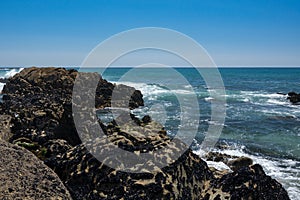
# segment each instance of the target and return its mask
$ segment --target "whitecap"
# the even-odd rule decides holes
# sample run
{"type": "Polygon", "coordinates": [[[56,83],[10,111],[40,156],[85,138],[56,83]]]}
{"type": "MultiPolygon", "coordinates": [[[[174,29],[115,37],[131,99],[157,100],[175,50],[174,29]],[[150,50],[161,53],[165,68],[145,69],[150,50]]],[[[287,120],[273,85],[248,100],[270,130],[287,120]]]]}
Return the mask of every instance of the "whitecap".
{"type": "Polygon", "coordinates": [[[207,97],[203,99],[206,99],[204,100],[208,102],[213,100],[215,99],[211,97],[207,97]]]}
{"type": "Polygon", "coordinates": [[[8,70],[4,76],[4,78],[8,78],[13,76],[18,73],[22,71],[24,68],[19,68],[21,69],[13,69],[9,71],[8,70]]]}
{"type": "Polygon", "coordinates": [[[287,105],[290,104],[286,101],[281,101],[274,99],[269,99],[268,98],[267,103],[279,105],[287,105]]]}
{"type": "Polygon", "coordinates": [[[2,92],[3,88],[5,84],[6,83],[0,83],[0,95],[2,92]]]}
{"type": "MultiPolygon", "coordinates": [[[[12,69],[6,72],[3,77],[0,78],[9,78],[22,71],[24,68],[19,68],[21,69],[12,69]]],[[[3,88],[5,84],[6,83],[0,83],[0,95],[2,92],[3,88]]]]}
{"type": "MultiPolygon", "coordinates": [[[[252,155],[244,152],[243,149],[246,147],[233,147],[232,149],[216,150],[214,151],[221,153],[233,156],[237,156],[239,157],[243,156],[251,158],[253,162],[261,165],[266,173],[268,175],[280,182],[284,187],[287,191],[291,199],[299,199],[300,189],[300,162],[295,160],[287,159],[281,159],[269,158],[257,155],[252,155]]],[[[193,152],[205,160],[203,151],[198,150],[193,152]]],[[[220,163],[213,162],[209,162],[209,165],[215,168],[220,168],[220,163]]]]}

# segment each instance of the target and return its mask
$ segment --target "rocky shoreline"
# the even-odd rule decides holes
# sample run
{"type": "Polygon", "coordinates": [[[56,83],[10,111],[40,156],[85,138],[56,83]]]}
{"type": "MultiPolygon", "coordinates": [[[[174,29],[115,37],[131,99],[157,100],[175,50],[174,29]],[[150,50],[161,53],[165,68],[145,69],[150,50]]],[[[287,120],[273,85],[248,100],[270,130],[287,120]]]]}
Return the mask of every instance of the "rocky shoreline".
{"type": "MultiPolygon", "coordinates": [[[[224,155],[207,154],[207,159],[214,160],[218,159],[230,166],[231,170],[220,171],[208,167],[206,163],[189,149],[168,166],[141,173],[130,173],[112,168],[98,161],[86,148],[82,143],[77,133],[72,116],[72,92],[75,79],[78,75],[77,70],[67,70],[63,68],[27,68],[7,80],[3,90],[3,101],[0,105],[1,118],[0,145],[2,154],[7,147],[20,151],[33,159],[21,160],[17,157],[6,157],[6,162],[1,162],[1,169],[0,176],[3,183],[8,183],[0,189],[5,198],[12,199],[23,198],[22,189],[31,191],[26,198],[31,199],[47,199],[48,192],[55,194],[54,199],[192,199],[289,199],[287,192],[280,183],[265,174],[261,166],[246,158],[228,158],[224,155]],[[37,169],[23,175],[27,177],[22,181],[36,186],[26,188],[18,184],[19,176],[9,176],[6,167],[17,170],[21,161],[26,166],[35,165],[37,169]],[[49,175],[41,176],[37,179],[33,177],[38,175],[43,168],[49,175]],[[48,189],[43,187],[43,183],[47,183],[48,189]],[[9,167],[3,163],[7,163],[11,160],[9,167]],[[11,177],[14,181],[5,180],[11,177]],[[41,186],[44,190],[38,190],[41,186]]],[[[146,116],[142,120],[130,115],[132,120],[140,131],[132,131],[130,122],[124,120],[121,129],[115,121],[104,125],[99,119],[98,122],[111,143],[107,144],[101,140],[95,142],[95,151],[110,151],[113,145],[132,153],[139,155],[144,152],[154,152],[158,149],[163,149],[166,145],[174,151],[178,151],[186,146],[180,141],[170,139],[163,127],[146,116]]],[[[131,87],[123,85],[115,85],[94,74],[99,80],[96,90],[95,107],[100,108],[111,107],[112,90],[117,89],[127,94],[132,94],[128,105],[131,110],[144,104],[141,92],[131,87]]],[[[121,158],[116,155],[112,162],[119,163],[121,158]]],[[[121,96],[118,102],[122,103],[125,100],[121,96]]],[[[121,115],[117,122],[123,121],[121,115]]],[[[168,156],[163,158],[173,160],[168,156]]]]}

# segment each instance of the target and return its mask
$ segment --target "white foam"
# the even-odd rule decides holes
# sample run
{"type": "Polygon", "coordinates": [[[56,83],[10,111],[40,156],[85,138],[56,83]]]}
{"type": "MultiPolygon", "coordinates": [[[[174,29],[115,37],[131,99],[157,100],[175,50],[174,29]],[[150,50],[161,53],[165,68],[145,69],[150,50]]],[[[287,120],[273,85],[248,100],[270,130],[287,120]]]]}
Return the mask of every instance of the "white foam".
{"type": "Polygon", "coordinates": [[[0,83],[0,95],[2,92],[3,88],[5,84],[6,83],[0,83]]]}
{"type": "Polygon", "coordinates": [[[172,93],[177,94],[195,94],[190,90],[186,90],[178,89],[176,90],[170,90],[172,93]]]}
{"type": "MultiPolygon", "coordinates": [[[[8,71],[3,75],[5,76],[0,77],[1,78],[9,78],[13,76],[23,70],[25,68],[16,69],[12,69],[10,70],[8,68],[3,69],[5,70],[9,70],[9,71],[8,71]]],[[[3,88],[5,84],[6,83],[0,83],[0,93],[2,93],[3,88]]]]}
{"type": "MultiPolygon", "coordinates": [[[[234,156],[239,156],[239,157],[243,156],[251,158],[254,162],[261,165],[266,173],[268,175],[280,182],[284,187],[287,191],[289,195],[292,200],[298,200],[300,192],[300,162],[289,159],[279,159],[281,160],[271,159],[273,160],[260,156],[256,156],[245,153],[242,151],[243,147],[240,147],[240,149],[234,149],[218,150],[218,152],[234,156]]],[[[222,170],[220,163],[214,162],[208,162],[210,166],[218,169],[221,168],[222,170]]],[[[204,159],[203,155],[204,155],[203,151],[194,151],[195,153],[204,159]]]]}
{"type": "Polygon", "coordinates": [[[213,100],[215,99],[211,97],[207,97],[206,96],[205,101],[209,102],[213,100]]]}
{"type": "Polygon", "coordinates": [[[269,99],[268,98],[267,103],[279,105],[287,105],[290,104],[286,101],[281,101],[274,99],[269,99]]]}
{"type": "Polygon", "coordinates": [[[250,99],[249,98],[245,98],[241,101],[246,102],[250,102],[250,99]]]}
{"type": "Polygon", "coordinates": [[[183,88],[181,89],[171,89],[165,88],[162,86],[155,84],[138,83],[134,82],[111,82],[117,84],[122,84],[127,85],[133,87],[138,90],[140,90],[145,97],[149,97],[152,100],[156,99],[159,96],[157,95],[166,94],[175,94],[173,95],[180,94],[193,94],[193,90],[189,87],[183,86],[183,88]],[[184,89],[185,88],[187,89],[184,89]]]}
{"type": "Polygon", "coordinates": [[[4,76],[4,78],[8,78],[13,76],[18,73],[22,71],[24,68],[19,68],[21,69],[13,69],[7,72],[6,73],[4,76]]]}
{"type": "Polygon", "coordinates": [[[213,167],[218,170],[220,171],[227,170],[230,172],[232,172],[232,171],[227,165],[222,162],[206,161],[206,162],[209,167],[213,167]]]}
{"type": "Polygon", "coordinates": [[[275,93],[271,93],[273,94],[257,91],[241,91],[242,96],[243,95],[250,96],[258,97],[271,98],[281,98],[286,96],[284,95],[275,93]]]}

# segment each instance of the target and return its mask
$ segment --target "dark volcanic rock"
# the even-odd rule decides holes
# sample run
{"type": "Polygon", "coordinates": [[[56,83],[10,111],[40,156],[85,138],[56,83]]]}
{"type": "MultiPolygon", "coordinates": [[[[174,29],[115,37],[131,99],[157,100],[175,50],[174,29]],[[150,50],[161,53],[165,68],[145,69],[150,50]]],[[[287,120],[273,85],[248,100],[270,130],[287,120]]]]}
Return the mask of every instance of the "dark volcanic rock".
{"type": "Polygon", "coordinates": [[[231,199],[253,199],[257,200],[268,199],[273,199],[288,200],[289,198],[287,193],[280,184],[269,176],[266,175],[260,165],[257,164],[252,166],[242,168],[233,173],[226,174],[221,179],[217,180],[216,188],[220,188],[222,192],[230,194],[231,199]]]}
{"type": "Polygon", "coordinates": [[[288,95],[287,99],[291,102],[291,103],[296,104],[300,103],[300,94],[298,94],[294,92],[289,92],[288,95]]]}
{"type": "MultiPolygon", "coordinates": [[[[180,157],[168,166],[161,168],[156,167],[154,160],[146,161],[154,166],[151,171],[145,169],[143,173],[131,173],[112,168],[98,160],[89,153],[83,145],[76,146],[68,151],[63,157],[47,160],[49,166],[53,167],[55,171],[67,185],[74,199],[184,199],[273,199],[289,199],[287,193],[277,181],[272,179],[264,173],[259,165],[247,166],[251,164],[247,158],[236,159],[232,165],[236,167],[235,172],[231,173],[226,173],[216,176],[208,167],[206,163],[197,156],[180,141],[170,139],[157,123],[151,121],[145,124],[139,122],[144,131],[137,132],[132,129],[132,125],[123,124],[123,126],[116,128],[113,124],[109,124],[106,128],[106,133],[109,139],[112,143],[108,143],[103,140],[95,141],[93,153],[100,153],[112,151],[112,145],[116,145],[139,156],[143,152],[151,153],[166,147],[176,154],[176,152],[183,148],[188,149],[180,157]],[[274,193],[270,192],[275,189],[274,193]]],[[[111,158],[107,158],[110,162],[122,164],[122,155],[115,155],[111,158]]],[[[161,154],[163,160],[171,160],[174,159],[167,154],[161,154]]],[[[144,165],[140,165],[142,171],[144,165]]]]}
{"type": "MultiPolygon", "coordinates": [[[[11,78],[3,88],[3,103],[1,107],[2,112],[12,117],[11,123],[13,124],[12,131],[14,134],[11,141],[21,137],[27,138],[42,145],[49,140],[58,139],[63,139],[72,145],[76,145],[82,143],[77,134],[73,121],[72,114],[72,94],[74,81],[78,74],[77,70],[67,70],[63,68],[38,68],[32,67],[23,70],[11,78]]],[[[142,92],[134,90],[134,88],[126,86],[117,86],[108,82],[100,77],[98,74],[93,74],[97,77],[98,83],[95,99],[97,109],[98,108],[109,106],[112,93],[115,87],[120,88],[127,94],[132,94],[130,103],[126,107],[134,108],[143,105],[142,92]]]]}
{"type": "Polygon", "coordinates": [[[0,78],[0,83],[7,83],[8,79],[4,78],[0,78]]]}
{"type": "Polygon", "coordinates": [[[205,155],[205,159],[208,161],[222,162],[228,166],[231,170],[236,171],[243,167],[245,167],[249,166],[253,164],[253,160],[251,158],[245,157],[232,156],[227,154],[216,152],[210,152],[205,155]]]}
{"type": "MultiPolygon", "coordinates": [[[[112,149],[112,145],[116,145],[123,149],[135,154],[139,158],[138,156],[146,152],[151,155],[155,150],[167,147],[165,151],[171,151],[175,154],[184,148],[188,150],[176,160],[167,153],[160,155],[162,160],[171,160],[171,164],[160,169],[156,164],[155,158],[145,161],[141,160],[141,165],[135,167],[144,173],[132,173],[112,168],[92,156],[83,145],[79,145],[71,149],[62,157],[46,160],[47,164],[52,167],[55,171],[67,185],[74,199],[172,199],[200,199],[204,197],[203,189],[209,185],[208,180],[213,180],[213,175],[204,161],[194,154],[180,140],[171,140],[167,135],[160,125],[147,119],[147,123],[140,122],[141,126],[139,131],[134,130],[128,121],[118,129],[111,124],[106,127],[106,133],[109,139],[113,143],[108,143],[104,140],[95,141],[93,153],[99,153],[108,152],[112,149]],[[150,170],[143,167],[144,162],[154,167],[150,170]]],[[[123,161],[123,155],[116,155],[106,158],[109,162],[120,163],[127,171],[131,166],[126,166],[123,161]]]]}
{"type": "Polygon", "coordinates": [[[245,167],[249,166],[253,164],[253,160],[251,158],[245,157],[242,156],[242,157],[232,160],[229,161],[228,164],[230,168],[234,171],[236,171],[244,167],[245,167]]]}
{"type": "Polygon", "coordinates": [[[16,146],[0,140],[0,193],[1,199],[72,199],[69,193],[63,184],[60,180],[58,176],[41,161],[32,154],[25,149],[21,147],[16,146]]]}
{"type": "MultiPolygon", "coordinates": [[[[67,188],[74,199],[252,199],[289,199],[286,192],[278,182],[265,175],[259,165],[247,166],[252,163],[242,163],[242,167],[237,167],[235,172],[217,175],[209,169],[206,163],[196,155],[181,141],[168,137],[163,127],[146,116],[141,120],[121,109],[120,114],[114,121],[105,124],[97,120],[92,108],[85,108],[84,114],[91,118],[82,118],[81,125],[77,127],[79,131],[83,132],[84,146],[81,142],[73,121],[72,111],[83,105],[79,104],[92,97],[95,101],[95,108],[102,108],[110,106],[123,107],[133,109],[143,104],[142,94],[134,88],[122,85],[115,85],[103,80],[97,73],[81,74],[74,70],[66,70],[62,68],[28,68],[8,80],[4,90],[3,102],[0,106],[1,115],[10,117],[9,123],[3,123],[10,127],[1,132],[11,142],[28,149],[55,171],[67,188]],[[84,95],[73,97],[78,100],[72,106],[72,92],[75,79],[78,75],[82,77],[78,84],[87,90],[84,95]],[[138,165],[132,166],[123,162],[127,154],[135,154],[138,165]],[[97,78],[96,91],[88,90],[90,85],[96,85],[92,82],[85,82],[91,78],[97,78]],[[99,137],[98,132],[93,133],[100,125],[106,137],[99,137]],[[113,148],[118,148],[127,153],[123,155],[114,153],[113,148]],[[92,155],[108,154],[103,160],[98,160],[92,155]],[[161,168],[157,164],[166,161],[170,164],[161,168]],[[158,149],[162,152],[157,156],[153,156],[158,149]],[[146,152],[149,159],[141,158],[146,152]],[[118,166],[113,169],[112,165],[118,166]],[[132,173],[138,171],[143,173],[132,173]]],[[[11,168],[16,173],[11,176],[18,179],[17,183],[26,188],[26,192],[31,195],[35,191],[39,191],[39,184],[31,188],[30,175],[37,180],[36,173],[41,178],[47,176],[49,192],[52,192],[54,178],[48,175],[46,170],[42,175],[36,167],[31,174],[24,170],[24,177],[18,174],[18,169],[11,168]],[[29,182],[28,188],[23,185],[29,182]]],[[[23,148],[14,146],[21,156],[19,160],[24,167],[31,166],[30,158],[38,160],[30,154],[26,157],[23,148]]],[[[9,177],[2,181],[4,193],[16,190],[5,186],[9,177]]],[[[66,190],[60,190],[54,195],[67,194],[66,190]]],[[[43,168],[40,163],[36,163],[37,167],[43,168]]],[[[38,200],[45,196],[37,196],[38,200]]],[[[58,188],[62,188],[58,183],[58,188]]]]}

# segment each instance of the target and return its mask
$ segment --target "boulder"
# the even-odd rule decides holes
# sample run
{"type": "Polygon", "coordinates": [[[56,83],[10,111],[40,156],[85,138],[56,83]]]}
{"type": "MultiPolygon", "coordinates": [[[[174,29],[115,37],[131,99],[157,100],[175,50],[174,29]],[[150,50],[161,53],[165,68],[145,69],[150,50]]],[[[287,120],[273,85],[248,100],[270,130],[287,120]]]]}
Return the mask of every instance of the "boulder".
{"type": "Polygon", "coordinates": [[[288,95],[287,99],[291,102],[291,103],[296,104],[300,103],[300,94],[298,94],[295,92],[289,92],[288,95]]]}
{"type": "Polygon", "coordinates": [[[6,142],[0,139],[0,193],[1,199],[71,199],[71,196],[57,175],[30,152],[23,148],[6,142]]]}
{"type": "Polygon", "coordinates": [[[236,159],[228,161],[228,166],[234,171],[236,171],[244,167],[247,167],[253,164],[253,160],[250,158],[242,156],[243,157],[240,157],[236,159]]]}
{"type": "Polygon", "coordinates": [[[6,78],[0,78],[0,83],[7,83],[8,79],[6,78]]]}
{"type": "MultiPolygon", "coordinates": [[[[277,181],[266,175],[261,166],[257,164],[250,166],[241,168],[235,172],[227,174],[222,177],[211,184],[215,185],[214,189],[217,191],[219,199],[223,199],[221,196],[225,193],[229,194],[230,199],[250,199],[261,200],[266,199],[270,200],[275,199],[285,200],[289,200],[288,194],[284,188],[277,181]]],[[[210,197],[206,199],[211,199],[210,197]]]]}

